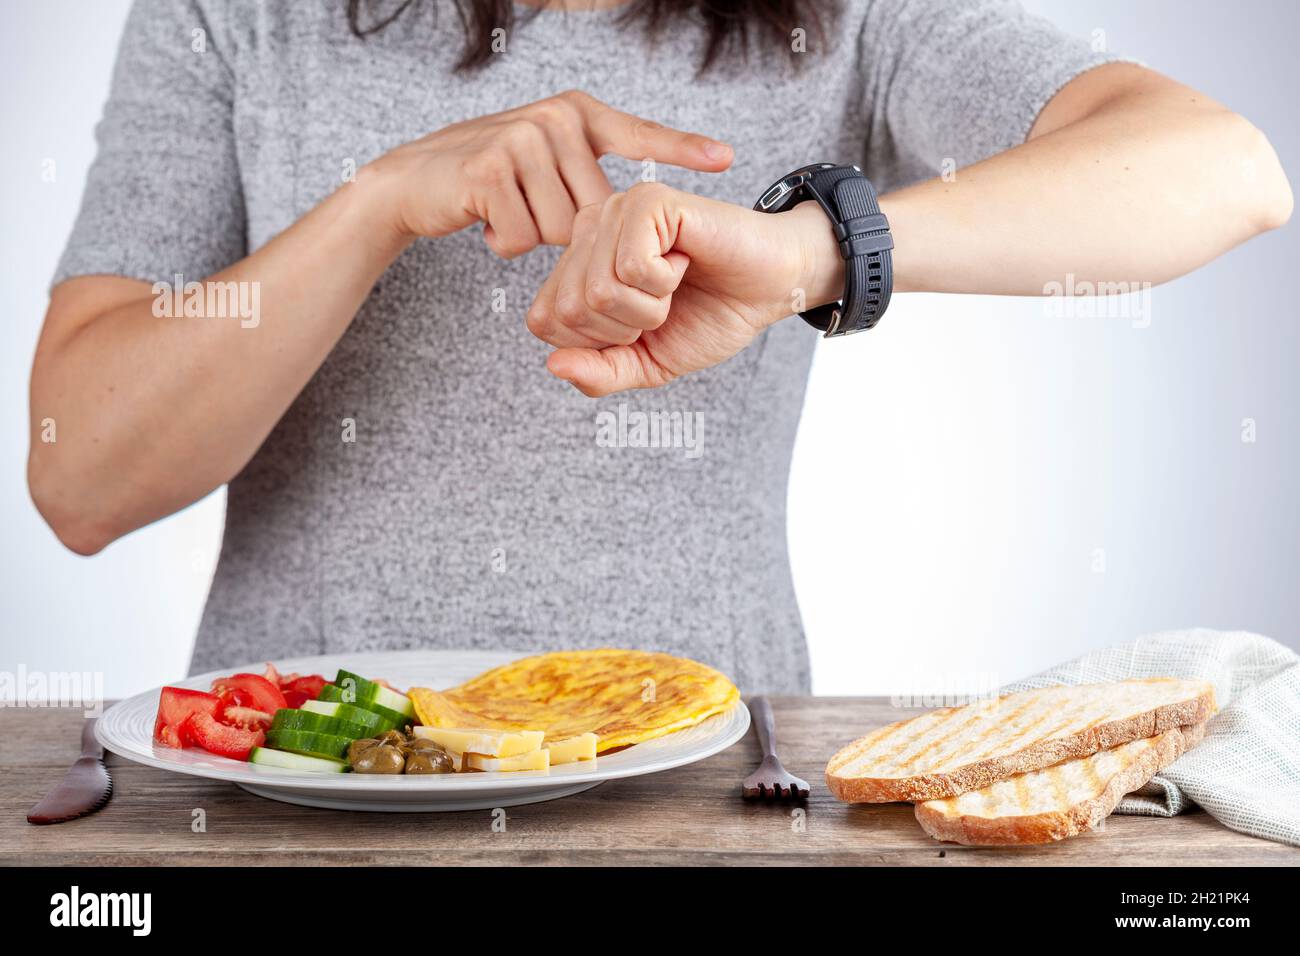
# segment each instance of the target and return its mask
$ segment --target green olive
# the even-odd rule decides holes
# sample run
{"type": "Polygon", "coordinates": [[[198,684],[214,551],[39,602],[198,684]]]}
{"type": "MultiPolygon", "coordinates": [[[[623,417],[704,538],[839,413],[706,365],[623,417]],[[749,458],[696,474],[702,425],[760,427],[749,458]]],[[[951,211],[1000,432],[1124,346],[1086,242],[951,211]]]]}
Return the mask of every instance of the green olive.
{"type": "Polygon", "coordinates": [[[405,765],[405,774],[434,774],[449,773],[453,771],[452,757],[444,751],[421,750],[417,751],[413,750],[408,752],[405,765]]]}
{"type": "Polygon", "coordinates": [[[406,761],[399,748],[381,743],[363,750],[351,761],[353,770],[358,773],[399,774],[403,772],[406,761]]]}
{"type": "Polygon", "coordinates": [[[446,753],[446,749],[431,739],[416,737],[408,741],[407,748],[413,751],[418,752],[446,753]]]}
{"type": "Polygon", "coordinates": [[[362,738],[351,741],[348,750],[348,758],[350,763],[355,763],[361,754],[379,745],[379,740],[374,738],[362,738]]]}

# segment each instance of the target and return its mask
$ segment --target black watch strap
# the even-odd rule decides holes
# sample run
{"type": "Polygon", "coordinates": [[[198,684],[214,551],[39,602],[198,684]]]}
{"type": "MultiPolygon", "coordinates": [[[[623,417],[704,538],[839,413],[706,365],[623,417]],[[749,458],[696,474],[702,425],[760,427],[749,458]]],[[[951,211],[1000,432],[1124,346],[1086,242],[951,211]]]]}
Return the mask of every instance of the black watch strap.
{"type": "Polygon", "coordinates": [[[793,172],[769,188],[755,205],[754,209],[772,213],[783,212],[805,201],[816,200],[829,217],[845,263],[845,291],[841,300],[800,313],[802,319],[831,338],[873,328],[888,307],[892,289],[892,240],[887,219],[880,210],[874,188],[856,166],[823,163],[807,166],[793,172]]]}

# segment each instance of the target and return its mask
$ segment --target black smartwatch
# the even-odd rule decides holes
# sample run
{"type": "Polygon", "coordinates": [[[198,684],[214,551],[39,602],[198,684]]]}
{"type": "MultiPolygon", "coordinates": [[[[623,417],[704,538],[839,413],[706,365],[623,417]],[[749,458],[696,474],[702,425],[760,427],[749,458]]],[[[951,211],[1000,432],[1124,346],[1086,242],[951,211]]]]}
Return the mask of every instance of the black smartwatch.
{"type": "Polygon", "coordinates": [[[845,264],[845,290],[841,300],[801,313],[801,318],[830,338],[872,329],[887,309],[892,291],[892,250],[894,246],[887,219],[880,211],[874,187],[857,166],[820,163],[803,167],[787,175],[767,189],[754,206],[756,210],[769,213],[784,212],[805,201],[815,200],[829,217],[845,264]]]}

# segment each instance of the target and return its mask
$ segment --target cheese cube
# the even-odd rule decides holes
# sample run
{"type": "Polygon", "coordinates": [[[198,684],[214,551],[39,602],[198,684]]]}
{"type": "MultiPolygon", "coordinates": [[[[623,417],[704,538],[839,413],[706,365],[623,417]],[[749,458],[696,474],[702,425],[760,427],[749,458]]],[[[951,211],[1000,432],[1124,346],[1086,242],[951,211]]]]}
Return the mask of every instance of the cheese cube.
{"type": "Polygon", "coordinates": [[[431,740],[453,753],[471,753],[496,757],[512,757],[539,750],[544,737],[544,731],[507,731],[487,729],[448,728],[419,726],[414,728],[413,734],[431,740]]]}
{"type": "Polygon", "coordinates": [[[594,732],[587,732],[579,735],[563,739],[544,742],[543,749],[549,751],[551,766],[559,765],[579,761],[596,759],[598,738],[594,732]]]}
{"type": "Polygon", "coordinates": [[[527,753],[509,757],[494,757],[471,752],[464,753],[464,762],[469,769],[492,772],[503,771],[547,770],[549,766],[549,752],[545,749],[538,749],[527,753]]]}

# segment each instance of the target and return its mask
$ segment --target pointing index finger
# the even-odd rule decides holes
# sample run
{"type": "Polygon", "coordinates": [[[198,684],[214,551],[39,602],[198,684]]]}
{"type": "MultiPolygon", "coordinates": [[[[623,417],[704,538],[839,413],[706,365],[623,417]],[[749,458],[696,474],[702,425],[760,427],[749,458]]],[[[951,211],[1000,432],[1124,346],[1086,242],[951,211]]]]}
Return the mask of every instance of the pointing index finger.
{"type": "Polygon", "coordinates": [[[633,160],[649,159],[703,172],[719,172],[730,166],[735,154],[729,145],[698,134],[681,131],[638,116],[615,109],[590,97],[582,97],[579,101],[591,146],[598,156],[612,153],[633,160]]]}

